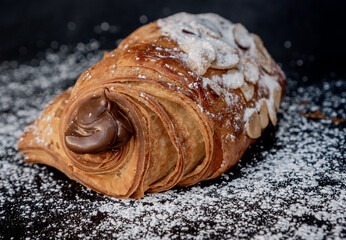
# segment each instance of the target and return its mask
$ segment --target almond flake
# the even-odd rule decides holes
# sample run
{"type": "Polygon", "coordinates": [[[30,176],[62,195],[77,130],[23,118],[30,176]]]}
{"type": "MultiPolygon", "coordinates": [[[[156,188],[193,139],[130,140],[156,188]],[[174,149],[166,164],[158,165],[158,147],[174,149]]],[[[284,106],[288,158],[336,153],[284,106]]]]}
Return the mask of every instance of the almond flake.
{"type": "Polygon", "coordinates": [[[239,23],[234,26],[233,31],[234,38],[236,42],[241,48],[246,49],[250,48],[253,42],[253,40],[250,35],[246,28],[241,24],[240,25],[239,23]]]}

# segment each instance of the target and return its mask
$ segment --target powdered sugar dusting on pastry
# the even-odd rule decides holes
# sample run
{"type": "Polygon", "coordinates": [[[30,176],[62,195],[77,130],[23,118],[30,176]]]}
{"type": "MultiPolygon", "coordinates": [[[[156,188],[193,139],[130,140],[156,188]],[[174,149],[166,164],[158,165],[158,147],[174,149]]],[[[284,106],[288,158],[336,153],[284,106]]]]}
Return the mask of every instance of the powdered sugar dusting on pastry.
{"type": "Polygon", "coordinates": [[[216,53],[216,57],[214,61],[212,62],[210,67],[216,69],[229,69],[237,66],[239,62],[239,58],[238,53],[227,44],[223,41],[213,40],[213,47],[216,53]]]}
{"type": "Polygon", "coordinates": [[[248,108],[245,110],[244,117],[244,122],[248,121],[252,114],[256,111],[258,110],[254,108],[248,108]]]}
{"type": "Polygon", "coordinates": [[[214,61],[215,57],[215,52],[212,45],[209,42],[205,41],[201,41],[200,39],[196,38],[189,38],[181,44],[180,47],[187,52],[188,52],[188,63],[192,70],[194,70],[197,74],[202,75],[205,73],[210,66],[212,61],[214,61]]]}
{"type": "Polygon", "coordinates": [[[246,81],[251,82],[249,83],[255,84],[257,83],[260,77],[260,74],[259,69],[257,65],[250,60],[252,59],[247,58],[243,58],[242,65],[242,70],[246,81]]]}
{"type": "Polygon", "coordinates": [[[235,40],[239,46],[246,49],[251,47],[253,42],[253,40],[249,34],[247,30],[244,26],[240,24],[236,24],[233,29],[234,36],[235,40]]]}
{"type": "MultiPolygon", "coordinates": [[[[203,87],[209,87],[224,98],[229,106],[235,105],[239,105],[240,98],[235,99],[231,90],[240,88],[246,102],[250,101],[254,94],[254,85],[259,83],[270,92],[268,100],[270,106],[278,106],[281,99],[279,95],[273,92],[278,93],[279,89],[278,76],[267,74],[273,72],[272,67],[272,61],[269,55],[264,48],[260,38],[251,34],[242,24],[234,24],[227,20],[215,14],[196,14],[179,13],[169,17],[157,21],[163,35],[167,35],[176,41],[186,55],[182,60],[198,75],[202,77],[203,87]],[[215,69],[228,71],[218,75],[204,76],[208,69],[215,69]]],[[[276,115],[276,109],[271,107],[270,112],[272,116],[276,115]]],[[[259,102],[264,99],[258,99],[259,102]]]]}
{"type": "Polygon", "coordinates": [[[180,13],[167,18],[158,20],[158,24],[160,27],[163,34],[168,35],[178,42],[182,49],[188,56],[189,61],[188,64],[198,75],[203,75],[210,66],[219,69],[227,69],[237,66],[239,59],[236,44],[232,35],[233,24],[217,15],[213,14],[203,14],[195,15],[184,13],[180,13]],[[202,63],[208,58],[208,64],[202,63]]]}
{"type": "Polygon", "coordinates": [[[226,102],[229,106],[236,103],[240,100],[238,95],[235,94],[231,94],[228,90],[235,86],[235,85],[240,84],[239,82],[240,80],[235,77],[228,77],[230,78],[228,84],[229,85],[224,85],[223,78],[217,75],[212,77],[212,79],[207,78],[203,78],[202,81],[202,86],[205,88],[209,87],[216,93],[221,96],[223,96],[226,102]]]}
{"type": "Polygon", "coordinates": [[[238,71],[234,70],[228,70],[226,74],[222,75],[223,83],[225,84],[226,88],[235,89],[236,89],[242,86],[244,82],[244,77],[242,73],[238,71]]]}

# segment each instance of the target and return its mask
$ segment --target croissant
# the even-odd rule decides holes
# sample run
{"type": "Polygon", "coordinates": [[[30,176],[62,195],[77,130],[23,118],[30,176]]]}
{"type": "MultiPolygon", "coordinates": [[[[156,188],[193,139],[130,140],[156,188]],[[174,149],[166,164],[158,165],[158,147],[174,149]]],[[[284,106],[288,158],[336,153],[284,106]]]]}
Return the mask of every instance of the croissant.
{"type": "Polygon", "coordinates": [[[247,147],[258,138],[270,122],[274,125],[278,122],[276,115],[283,96],[285,83],[285,75],[267,52],[261,40],[257,35],[249,33],[243,25],[233,23],[215,14],[197,14],[179,13],[143,26],[124,39],[114,51],[105,54],[102,60],[87,70],[79,77],[74,86],[56,97],[36,120],[26,128],[18,143],[18,149],[24,154],[26,162],[47,164],[60,170],[70,178],[100,193],[119,198],[142,198],[145,192],[160,192],[176,186],[189,186],[205,180],[216,178],[238,162],[247,147]]]}

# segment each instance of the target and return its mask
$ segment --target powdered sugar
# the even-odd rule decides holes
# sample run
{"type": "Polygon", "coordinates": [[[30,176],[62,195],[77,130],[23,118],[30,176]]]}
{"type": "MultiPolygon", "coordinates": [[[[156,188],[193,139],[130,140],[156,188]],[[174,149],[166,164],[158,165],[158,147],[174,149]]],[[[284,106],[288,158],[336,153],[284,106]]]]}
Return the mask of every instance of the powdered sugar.
{"type": "Polygon", "coordinates": [[[268,88],[269,88],[270,94],[270,99],[273,99],[273,96],[274,88],[280,87],[279,83],[275,80],[276,79],[266,74],[264,74],[259,83],[261,86],[261,84],[268,88]]]}
{"type": "MultiPolygon", "coordinates": [[[[203,87],[211,89],[223,98],[226,103],[231,107],[239,104],[240,98],[234,96],[234,94],[231,90],[240,88],[246,102],[250,102],[254,95],[254,86],[259,80],[264,89],[269,89],[269,105],[278,107],[281,98],[277,76],[267,75],[268,71],[272,75],[272,61],[269,55],[264,48],[260,39],[256,36],[257,46],[253,37],[242,24],[234,24],[227,20],[215,14],[199,14],[195,15],[186,13],[179,13],[169,17],[157,21],[158,25],[162,34],[168,36],[177,42],[184,53],[180,56],[196,74],[202,76],[203,87]],[[228,70],[225,74],[214,75],[214,74],[203,76],[209,69],[228,70]],[[260,72],[260,67],[264,68],[266,72],[260,72]]],[[[270,108],[271,119],[275,122],[275,118],[276,112],[275,108],[270,108]]],[[[189,88],[193,87],[190,83],[189,88]]]]}
{"type": "Polygon", "coordinates": [[[98,238],[137,239],[141,238],[152,239],[232,239],[239,238],[270,239],[292,238],[301,239],[344,239],[344,225],[346,195],[345,186],[345,132],[344,123],[337,125],[327,118],[316,122],[305,118],[298,113],[320,110],[328,116],[346,118],[345,109],[346,97],[345,80],[336,80],[310,86],[301,86],[299,78],[288,79],[287,95],[282,102],[277,129],[269,128],[245,154],[240,163],[217,179],[185,188],[176,188],[162,193],[150,194],[139,200],[120,200],[100,195],[89,190],[68,178],[58,171],[49,167],[35,164],[26,164],[15,148],[17,139],[28,123],[36,118],[45,105],[57,94],[73,84],[78,75],[84,70],[101,59],[102,52],[93,48],[83,52],[77,49],[70,53],[60,52],[47,54],[39,66],[21,65],[13,69],[8,63],[0,64],[0,218],[0,238],[62,238],[94,239],[98,238]],[[47,61],[49,54],[54,54],[54,62],[47,61]],[[300,105],[299,102],[309,102],[309,105],[300,105]]]}
{"type": "Polygon", "coordinates": [[[225,101],[229,106],[234,105],[239,105],[237,104],[240,99],[238,95],[230,93],[228,90],[233,88],[242,82],[238,79],[236,75],[232,77],[232,76],[227,77],[229,78],[227,84],[227,86],[223,80],[223,77],[218,76],[214,75],[211,79],[207,78],[202,78],[203,83],[203,87],[205,87],[205,89],[208,85],[214,92],[223,97],[225,101]]]}
{"type": "Polygon", "coordinates": [[[247,122],[251,116],[254,112],[257,112],[257,109],[253,108],[247,108],[245,111],[244,115],[243,119],[244,117],[244,122],[247,122]]]}
{"type": "Polygon", "coordinates": [[[236,51],[235,51],[222,41],[214,40],[213,43],[213,47],[216,53],[217,53],[215,59],[211,64],[211,68],[220,69],[229,69],[234,67],[238,65],[239,61],[239,57],[236,51]]]}
{"type": "Polygon", "coordinates": [[[203,75],[210,66],[212,61],[215,59],[215,52],[211,44],[207,42],[201,41],[197,39],[194,38],[188,39],[185,44],[186,45],[182,45],[182,48],[192,49],[193,50],[189,52],[188,57],[188,62],[190,66],[197,74],[202,75],[203,75]],[[194,51],[193,49],[198,49],[198,51],[194,51]]]}
{"type": "Polygon", "coordinates": [[[253,44],[253,40],[250,35],[246,28],[240,24],[236,24],[236,25],[233,29],[234,36],[235,40],[238,44],[239,45],[243,48],[250,48],[253,44]]]}
{"type": "Polygon", "coordinates": [[[244,82],[244,77],[242,73],[238,71],[234,70],[229,70],[227,73],[222,76],[223,83],[224,83],[226,88],[235,89],[236,89],[242,86],[244,82]]]}
{"type": "Polygon", "coordinates": [[[242,73],[238,71],[233,70],[229,70],[227,73],[222,75],[223,76],[213,75],[211,79],[207,78],[203,78],[203,85],[205,88],[208,83],[212,89],[218,93],[221,92],[221,88],[230,89],[236,89],[242,86],[244,82],[244,78],[242,73]]]}
{"type": "Polygon", "coordinates": [[[220,69],[228,69],[236,66],[239,62],[239,57],[235,50],[235,44],[233,38],[225,35],[232,35],[232,31],[233,25],[228,21],[214,14],[203,14],[195,15],[184,13],[180,13],[167,18],[158,20],[158,24],[160,27],[163,34],[168,35],[172,38],[177,41],[179,45],[188,56],[187,58],[189,66],[199,75],[203,75],[209,67],[220,69]],[[222,21],[224,29],[219,29],[222,21]]]}
{"type": "Polygon", "coordinates": [[[242,66],[243,66],[243,73],[246,81],[251,82],[249,83],[255,84],[258,82],[260,75],[259,70],[257,65],[255,64],[249,59],[244,58],[242,66]]]}

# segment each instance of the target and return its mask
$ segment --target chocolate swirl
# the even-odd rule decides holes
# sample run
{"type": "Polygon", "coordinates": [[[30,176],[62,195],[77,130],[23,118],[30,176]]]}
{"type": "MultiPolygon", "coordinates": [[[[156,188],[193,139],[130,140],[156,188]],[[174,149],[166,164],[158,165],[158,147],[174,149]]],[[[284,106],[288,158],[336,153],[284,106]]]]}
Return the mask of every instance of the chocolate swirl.
{"type": "Polygon", "coordinates": [[[72,151],[76,153],[95,153],[118,148],[126,144],[131,137],[133,133],[132,127],[128,120],[120,110],[118,106],[115,102],[108,99],[106,95],[106,87],[100,96],[93,97],[85,102],[78,108],[76,116],[72,121],[65,133],[65,138],[66,146],[72,151]]]}

